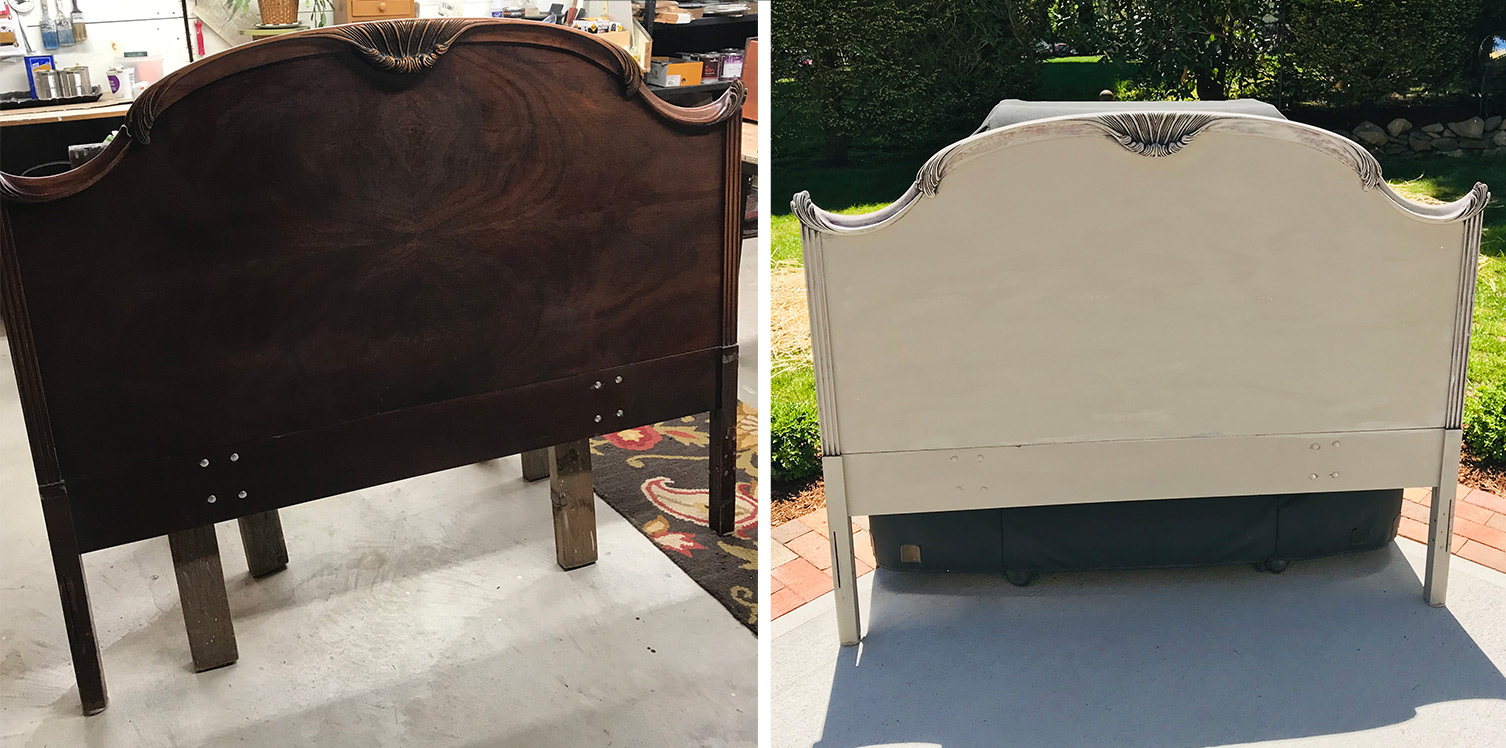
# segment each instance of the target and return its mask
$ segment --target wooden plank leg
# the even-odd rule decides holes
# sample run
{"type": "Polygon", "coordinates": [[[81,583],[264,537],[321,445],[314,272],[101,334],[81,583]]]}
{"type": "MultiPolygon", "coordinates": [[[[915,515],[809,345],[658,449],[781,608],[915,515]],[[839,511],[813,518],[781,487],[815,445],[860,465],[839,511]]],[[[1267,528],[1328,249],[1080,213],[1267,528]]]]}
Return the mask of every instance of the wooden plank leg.
{"type": "Polygon", "coordinates": [[[596,528],[589,439],[547,448],[550,473],[550,487],[557,557],[557,562],[562,569],[570,570],[594,563],[597,559],[596,528]]]}
{"type": "Polygon", "coordinates": [[[841,456],[823,457],[823,468],[829,531],[832,551],[832,570],[838,629],[840,643],[845,646],[858,644],[861,638],[861,623],[857,587],[852,521],[845,494],[845,483],[841,456]]]}
{"type": "Polygon", "coordinates": [[[708,524],[711,530],[719,535],[726,535],[734,531],[736,520],[736,474],[737,376],[738,350],[734,347],[723,350],[721,368],[718,378],[717,405],[710,413],[710,423],[708,509],[708,524]]]}
{"type": "Polygon", "coordinates": [[[1442,460],[1437,484],[1434,488],[1430,511],[1429,537],[1424,580],[1424,597],[1432,607],[1441,607],[1445,605],[1447,587],[1454,508],[1457,490],[1462,430],[1452,429],[1444,432],[1442,460]]]}
{"type": "Polygon", "coordinates": [[[213,524],[169,534],[169,540],[195,672],[201,672],[235,663],[238,656],[224,578],[213,524]]]}
{"type": "Polygon", "coordinates": [[[523,478],[528,481],[535,481],[550,477],[550,466],[549,452],[547,448],[525,451],[521,454],[522,472],[523,478]]]}
{"type": "Polygon", "coordinates": [[[288,555],[279,515],[276,509],[239,518],[238,524],[244,547],[249,570],[253,578],[261,578],[285,569],[288,562],[288,555]]]}
{"type": "Polygon", "coordinates": [[[61,485],[41,486],[42,504],[56,578],[58,583],[62,610],[83,713],[87,715],[97,714],[106,708],[108,700],[97,639],[87,592],[85,575],[74,531],[69,502],[61,485]]]}

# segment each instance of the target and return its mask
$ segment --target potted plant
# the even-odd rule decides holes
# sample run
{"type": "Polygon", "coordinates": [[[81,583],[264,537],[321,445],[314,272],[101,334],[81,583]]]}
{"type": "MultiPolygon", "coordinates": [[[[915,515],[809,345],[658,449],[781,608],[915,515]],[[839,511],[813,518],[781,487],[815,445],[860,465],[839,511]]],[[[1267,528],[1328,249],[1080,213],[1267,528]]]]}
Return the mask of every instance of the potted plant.
{"type": "MultiPolygon", "coordinates": [[[[257,0],[263,26],[290,25],[298,22],[299,0],[257,0]]],[[[328,23],[333,9],[333,0],[311,0],[311,8],[315,14],[316,26],[322,27],[328,23]]],[[[253,0],[225,0],[225,4],[228,9],[238,12],[248,12],[253,0]]]]}

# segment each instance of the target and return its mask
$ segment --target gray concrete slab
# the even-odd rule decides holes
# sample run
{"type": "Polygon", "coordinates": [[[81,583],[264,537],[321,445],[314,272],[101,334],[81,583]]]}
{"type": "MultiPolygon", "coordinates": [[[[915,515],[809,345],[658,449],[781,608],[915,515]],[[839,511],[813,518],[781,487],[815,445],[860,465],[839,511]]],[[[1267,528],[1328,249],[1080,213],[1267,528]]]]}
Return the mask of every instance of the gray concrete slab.
{"type": "Polygon", "coordinates": [[[1247,566],[1201,569],[1048,574],[1028,588],[1015,588],[999,576],[876,572],[858,583],[868,634],[859,647],[838,646],[830,594],[783,617],[772,626],[773,746],[1201,746],[1210,745],[1503,746],[1506,738],[1506,575],[1455,558],[1447,609],[1432,609],[1421,599],[1422,544],[1400,540],[1374,553],[1295,563],[1281,576],[1255,572],[1247,566]]]}
{"type": "MultiPolygon", "coordinates": [[[[240,655],[234,666],[194,675],[165,537],[89,554],[84,558],[112,704],[98,717],[81,716],[8,350],[0,344],[0,592],[0,744],[8,746],[407,746],[752,745],[756,743],[756,639],[642,535],[598,500],[599,563],[567,573],[555,566],[547,484],[522,482],[517,457],[452,470],[282,510],[291,563],[286,571],[259,581],[250,579],[234,523],[217,526],[240,655]]],[[[756,256],[744,250],[743,320],[756,302],[756,256]]],[[[745,321],[742,360],[756,362],[756,338],[745,321]]],[[[741,390],[756,395],[756,378],[744,367],[741,390]]]]}

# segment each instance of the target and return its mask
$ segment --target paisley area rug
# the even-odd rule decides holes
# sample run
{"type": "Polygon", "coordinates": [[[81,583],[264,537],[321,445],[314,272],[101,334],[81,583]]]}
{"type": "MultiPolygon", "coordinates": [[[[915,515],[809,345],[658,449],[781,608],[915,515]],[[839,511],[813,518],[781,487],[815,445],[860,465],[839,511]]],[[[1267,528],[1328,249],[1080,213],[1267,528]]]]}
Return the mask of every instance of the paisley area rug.
{"type": "Polygon", "coordinates": [[[757,417],[752,407],[738,403],[736,478],[736,520],[734,533],[722,538],[711,532],[707,523],[709,452],[709,416],[704,413],[636,429],[627,430],[591,440],[593,478],[597,495],[659,546],[661,550],[755,634],[757,623],[757,524],[756,477],[757,417]]]}

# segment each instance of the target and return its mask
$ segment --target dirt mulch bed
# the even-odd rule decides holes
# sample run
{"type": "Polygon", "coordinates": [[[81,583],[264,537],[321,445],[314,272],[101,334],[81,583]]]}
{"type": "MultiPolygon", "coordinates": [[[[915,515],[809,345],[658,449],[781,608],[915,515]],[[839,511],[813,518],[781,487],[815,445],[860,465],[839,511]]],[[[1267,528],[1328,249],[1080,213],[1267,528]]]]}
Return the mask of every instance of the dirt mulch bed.
{"type": "Polygon", "coordinates": [[[1470,455],[1466,449],[1461,462],[1459,482],[1467,486],[1485,491],[1499,496],[1506,497],[1506,468],[1499,466],[1484,465],[1470,455]]]}
{"type": "Polygon", "coordinates": [[[818,479],[787,486],[776,485],[773,489],[771,517],[771,526],[776,527],[788,521],[805,515],[824,507],[824,481],[818,479]]]}

